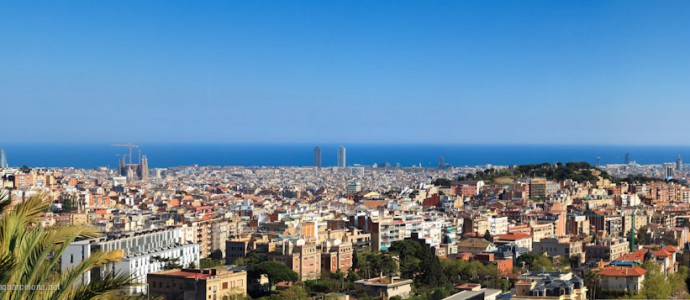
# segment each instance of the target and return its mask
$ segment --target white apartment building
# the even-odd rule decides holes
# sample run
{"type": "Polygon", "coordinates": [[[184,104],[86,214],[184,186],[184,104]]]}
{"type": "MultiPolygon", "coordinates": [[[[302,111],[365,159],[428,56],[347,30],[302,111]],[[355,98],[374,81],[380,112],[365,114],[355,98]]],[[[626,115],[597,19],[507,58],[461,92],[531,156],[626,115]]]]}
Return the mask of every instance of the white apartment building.
{"type": "Polygon", "coordinates": [[[105,265],[99,268],[95,268],[81,276],[80,283],[87,284],[93,279],[103,276],[107,272],[117,272],[131,275],[135,278],[135,282],[140,284],[129,288],[129,293],[139,293],[146,292],[146,274],[163,270],[164,263],[155,260],[154,257],[171,258],[179,258],[178,263],[187,268],[191,263],[199,267],[199,244],[182,244],[182,230],[179,226],[113,235],[74,242],[68,246],[61,257],[61,270],[67,270],[74,267],[97,251],[112,251],[120,249],[124,251],[125,256],[122,261],[105,265]]]}
{"type": "Polygon", "coordinates": [[[507,217],[499,217],[497,218],[491,217],[488,218],[489,222],[489,230],[491,235],[504,234],[508,233],[508,228],[509,222],[507,217]]]}

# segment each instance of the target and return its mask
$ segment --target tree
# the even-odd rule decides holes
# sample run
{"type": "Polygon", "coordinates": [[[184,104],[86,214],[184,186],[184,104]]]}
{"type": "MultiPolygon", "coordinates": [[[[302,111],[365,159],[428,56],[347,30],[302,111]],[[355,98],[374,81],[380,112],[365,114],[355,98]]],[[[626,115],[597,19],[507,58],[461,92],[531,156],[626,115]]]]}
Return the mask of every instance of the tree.
{"type": "Polygon", "coordinates": [[[153,256],[150,261],[151,262],[158,262],[163,263],[163,270],[180,269],[184,267],[180,264],[180,258],[178,257],[173,258],[169,258],[158,256],[153,256]]]}
{"type": "Polygon", "coordinates": [[[308,299],[308,294],[305,288],[299,285],[293,285],[293,286],[287,289],[280,292],[280,296],[286,299],[304,300],[308,299]]]}
{"type": "Polygon", "coordinates": [[[647,270],[643,284],[643,286],[638,295],[646,299],[669,299],[672,292],[671,284],[665,279],[667,279],[658,263],[652,260],[648,260],[643,263],[642,267],[647,270]]]}
{"type": "Polygon", "coordinates": [[[397,241],[392,243],[389,249],[390,252],[393,252],[398,254],[400,261],[400,272],[402,277],[407,278],[412,278],[421,271],[421,261],[419,256],[422,250],[421,244],[410,240],[405,240],[401,241],[397,241]]]}
{"type": "Polygon", "coordinates": [[[498,287],[496,288],[500,288],[503,292],[507,292],[510,291],[511,287],[510,282],[508,279],[502,278],[499,281],[500,283],[498,287]]]}
{"type": "Polygon", "coordinates": [[[426,248],[423,252],[421,260],[422,265],[421,269],[422,269],[421,273],[414,279],[422,284],[430,286],[439,286],[445,284],[447,280],[446,276],[443,274],[441,265],[439,259],[435,254],[434,249],[426,245],[427,250],[426,248]]]}
{"type": "Polygon", "coordinates": [[[273,287],[277,282],[281,282],[285,281],[294,282],[298,280],[299,278],[298,274],[284,264],[274,261],[265,261],[260,263],[249,268],[248,273],[248,277],[253,280],[258,280],[261,275],[267,275],[269,282],[269,287],[273,287]]]}
{"type": "MultiPolygon", "coordinates": [[[[463,260],[455,259],[444,259],[440,261],[443,272],[451,282],[456,284],[461,282],[463,279],[461,277],[463,273],[464,265],[467,263],[463,260]]],[[[464,281],[468,280],[465,277],[464,281]]]]}
{"type": "Polygon", "coordinates": [[[201,269],[205,269],[217,267],[225,265],[223,264],[225,263],[221,260],[219,259],[215,259],[208,257],[210,258],[205,258],[200,260],[200,267],[201,269]]]}
{"type": "Polygon", "coordinates": [[[398,253],[401,263],[401,269],[409,276],[422,285],[438,286],[447,282],[446,278],[442,271],[442,266],[432,247],[420,241],[408,239],[394,242],[388,250],[398,253]]]}
{"type": "Polygon", "coordinates": [[[332,292],[336,291],[335,283],[331,281],[327,280],[309,280],[305,282],[305,286],[309,292],[314,293],[319,293],[323,294],[332,292]]]}
{"type": "Polygon", "coordinates": [[[446,178],[439,178],[432,182],[435,186],[447,187],[450,187],[452,182],[452,181],[446,178]]]}
{"type": "Polygon", "coordinates": [[[250,267],[259,263],[265,260],[261,255],[255,252],[250,252],[244,257],[237,258],[233,263],[234,265],[241,266],[245,266],[250,267]]]}
{"type": "Polygon", "coordinates": [[[63,197],[62,198],[62,210],[67,212],[71,212],[74,211],[76,202],[74,199],[75,197],[71,195],[67,195],[63,197]]]}
{"type": "Polygon", "coordinates": [[[525,253],[520,256],[517,261],[519,265],[524,262],[525,266],[530,270],[540,271],[543,269],[547,271],[553,271],[554,269],[553,262],[547,257],[541,254],[531,253],[525,253]]]}
{"type": "Polygon", "coordinates": [[[215,249],[210,253],[209,257],[215,260],[222,260],[223,258],[223,252],[219,249],[215,249]]]}
{"type": "Polygon", "coordinates": [[[645,225],[646,226],[643,226],[637,231],[636,236],[636,243],[642,245],[648,244],[649,241],[647,241],[647,233],[649,226],[645,225]]]}
{"type": "Polygon", "coordinates": [[[355,253],[357,264],[362,275],[362,277],[370,278],[381,273],[385,274],[385,275],[398,272],[398,263],[393,258],[390,253],[376,253],[369,250],[355,253]]]}
{"type": "Polygon", "coordinates": [[[491,234],[489,230],[486,230],[484,234],[484,239],[490,242],[493,242],[493,236],[492,238],[491,234]]]}
{"type": "Polygon", "coordinates": [[[41,290],[27,289],[16,290],[4,289],[0,290],[0,299],[90,299],[96,297],[112,297],[121,289],[132,284],[132,278],[127,274],[107,273],[97,280],[93,280],[88,284],[79,284],[79,279],[94,268],[119,261],[125,256],[122,250],[107,252],[97,251],[72,268],[63,271],[58,275],[59,261],[67,246],[79,238],[87,239],[100,236],[95,228],[84,226],[67,225],[53,228],[43,228],[37,225],[41,214],[49,208],[50,202],[45,195],[34,196],[19,204],[11,206],[6,194],[0,196],[0,286],[59,286],[59,289],[45,289],[41,290]]]}
{"type": "Polygon", "coordinates": [[[584,274],[583,278],[585,285],[590,293],[591,293],[591,299],[596,299],[596,291],[599,287],[600,277],[597,273],[590,270],[584,274]]]}
{"type": "Polygon", "coordinates": [[[672,298],[677,299],[689,299],[688,290],[686,285],[686,281],[688,277],[688,266],[681,266],[677,272],[669,276],[669,282],[671,286],[672,292],[672,298]]]}

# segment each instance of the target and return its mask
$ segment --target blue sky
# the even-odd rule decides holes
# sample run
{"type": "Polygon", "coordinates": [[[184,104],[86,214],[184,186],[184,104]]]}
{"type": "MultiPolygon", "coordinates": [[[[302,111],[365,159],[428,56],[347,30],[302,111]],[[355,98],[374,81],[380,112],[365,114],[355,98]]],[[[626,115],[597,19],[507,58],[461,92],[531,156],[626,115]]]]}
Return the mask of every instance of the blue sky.
{"type": "Polygon", "coordinates": [[[689,144],[690,136],[690,1],[402,1],[380,1],[0,1],[0,106],[5,124],[0,132],[0,142],[223,142],[410,143],[629,144],[689,144]]]}

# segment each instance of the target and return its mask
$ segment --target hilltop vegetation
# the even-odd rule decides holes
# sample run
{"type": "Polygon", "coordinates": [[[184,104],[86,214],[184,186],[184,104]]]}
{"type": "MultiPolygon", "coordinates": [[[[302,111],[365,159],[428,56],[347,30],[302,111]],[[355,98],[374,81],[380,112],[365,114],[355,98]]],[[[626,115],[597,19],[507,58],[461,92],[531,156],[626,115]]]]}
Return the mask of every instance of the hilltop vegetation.
{"type": "Polygon", "coordinates": [[[517,165],[512,171],[509,169],[498,169],[492,168],[458,177],[457,180],[461,181],[466,180],[480,180],[492,182],[500,178],[541,177],[551,180],[563,181],[569,179],[578,182],[594,182],[598,181],[600,177],[611,180],[611,176],[605,171],[599,169],[585,162],[570,162],[565,164],[559,163],[553,164],[546,163],[538,164],[517,165]]]}
{"type": "Polygon", "coordinates": [[[611,180],[611,176],[606,172],[595,167],[586,162],[569,162],[564,165],[560,163],[552,164],[544,163],[536,165],[523,165],[515,167],[514,174],[523,177],[544,177],[548,179],[560,181],[570,179],[579,182],[596,182],[600,177],[611,180]]]}

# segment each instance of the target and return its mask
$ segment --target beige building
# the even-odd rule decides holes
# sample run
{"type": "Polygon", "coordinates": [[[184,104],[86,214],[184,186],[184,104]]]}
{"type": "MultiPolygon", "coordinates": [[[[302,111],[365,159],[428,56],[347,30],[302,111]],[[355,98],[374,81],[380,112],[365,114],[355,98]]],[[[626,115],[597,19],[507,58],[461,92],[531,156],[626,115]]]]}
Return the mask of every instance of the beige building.
{"type": "MultiPolygon", "coordinates": [[[[487,231],[490,231],[491,226],[490,222],[488,218],[480,218],[466,217],[463,221],[463,231],[466,233],[476,233],[482,235],[487,231]]],[[[507,226],[506,231],[507,233],[507,226]]]]}
{"type": "Polygon", "coordinates": [[[299,275],[300,280],[304,281],[308,280],[319,279],[321,274],[321,253],[314,244],[304,244],[296,245],[290,242],[286,241],[280,247],[276,249],[278,251],[269,254],[269,258],[282,262],[294,271],[299,275]]]}
{"type": "Polygon", "coordinates": [[[363,251],[372,248],[371,233],[364,233],[362,230],[354,228],[350,228],[344,236],[343,239],[344,242],[348,242],[352,244],[354,249],[358,251],[363,251]]]}
{"type": "Polygon", "coordinates": [[[183,225],[183,229],[185,232],[185,241],[201,245],[200,246],[200,257],[203,258],[209,257],[214,251],[219,250],[222,254],[222,256],[213,258],[219,259],[225,256],[226,241],[228,238],[229,226],[228,221],[221,218],[216,219],[202,220],[190,222],[183,225]]]}
{"type": "Polygon", "coordinates": [[[598,272],[600,279],[600,285],[602,289],[620,291],[628,291],[636,293],[641,289],[647,271],[640,267],[631,267],[609,266],[598,272]]]}
{"type": "Polygon", "coordinates": [[[467,238],[460,240],[457,244],[457,249],[458,253],[466,252],[475,254],[482,252],[488,252],[492,251],[496,249],[496,247],[493,243],[488,241],[483,238],[467,238]]]}
{"type": "Polygon", "coordinates": [[[609,238],[586,246],[586,255],[587,259],[594,260],[612,261],[628,253],[629,251],[629,245],[628,241],[624,238],[609,238]]]}
{"type": "Polygon", "coordinates": [[[556,272],[531,272],[520,275],[515,285],[514,293],[511,298],[515,300],[525,300],[529,299],[536,300],[542,299],[547,300],[587,300],[587,288],[583,280],[570,272],[566,273],[556,272]]]}
{"type": "Polygon", "coordinates": [[[530,225],[533,242],[538,242],[542,239],[547,238],[551,238],[555,236],[555,227],[553,223],[546,222],[544,223],[533,223],[530,225]]]}
{"type": "Polygon", "coordinates": [[[496,245],[512,244],[516,246],[528,249],[530,251],[532,251],[533,246],[533,241],[531,235],[527,233],[509,233],[505,234],[494,235],[493,240],[496,245]]]}
{"type": "Polygon", "coordinates": [[[165,271],[150,273],[147,276],[148,286],[151,295],[163,297],[170,300],[206,300],[210,299],[223,300],[229,300],[237,296],[245,296],[247,293],[247,273],[244,271],[235,272],[222,269],[207,269],[203,270],[195,269],[174,269],[165,271]]]}
{"type": "Polygon", "coordinates": [[[401,279],[397,277],[389,277],[383,276],[375,278],[359,280],[355,282],[357,285],[357,289],[365,293],[369,296],[378,299],[388,300],[393,297],[398,296],[403,299],[408,298],[411,294],[412,290],[411,285],[413,281],[409,279],[401,279]]]}
{"type": "Polygon", "coordinates": [[[541,241],[533,243],[533,253],[545,253],[549,256],[559,256],[565,258],[567,258],[575,256],[579,256],[582,263],[586,262],[585,261],[585,255],[582,241],[574,241],[569,238],[571,237],[562,237],[558,238],[550,238],[542,239],[541,241]]]}

